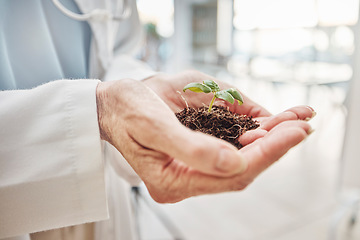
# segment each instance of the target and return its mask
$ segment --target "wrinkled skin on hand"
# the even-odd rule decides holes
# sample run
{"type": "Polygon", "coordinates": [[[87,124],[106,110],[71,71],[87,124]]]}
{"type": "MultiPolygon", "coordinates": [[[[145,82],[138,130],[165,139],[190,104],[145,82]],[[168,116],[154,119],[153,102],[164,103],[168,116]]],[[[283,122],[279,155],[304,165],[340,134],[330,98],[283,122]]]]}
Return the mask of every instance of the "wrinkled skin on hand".
{"type": "MultiPolygon", "coordinates": [[[[306,138],[311,131],[310,127],[304,120],[312,117],[313,109],[304,106],[295,107],[277,115],[273,116],[267,111],[244,96],[244,106],[228,105],[231,111],[256,117],[260,122],[260,128],[246,133],[241,137],[240,142],[245,146],[239,151],[229,143],[211,136],[192,131],[185,127],[176,119],[174,112],[185,107],[185,103],[181,97],[176,91],[180,91],[188,82],[200,82],[211,77],[195,71],[173,75],[157,75],[148,79],[143,83],[131,80],[121,80],[112,82],[100,83],[97,89],[97,97],[99,124],[102,139],[106,140],[116,147],[122,154],[144,182],[154,200],[163,203],[177,202],[189,197],[204,194],[238,190],[242,190],[253,181],[256,176],[286,153],[291,148],[306,138]]],[[[209,102],[210,95],[187,92],[183,94],[190,106],[197,107],[209,102]]],[[[216,80],[221,88],[230,87],[216,80]]],[[[229,104],[222,102],[217,104],[229,104]]]]}

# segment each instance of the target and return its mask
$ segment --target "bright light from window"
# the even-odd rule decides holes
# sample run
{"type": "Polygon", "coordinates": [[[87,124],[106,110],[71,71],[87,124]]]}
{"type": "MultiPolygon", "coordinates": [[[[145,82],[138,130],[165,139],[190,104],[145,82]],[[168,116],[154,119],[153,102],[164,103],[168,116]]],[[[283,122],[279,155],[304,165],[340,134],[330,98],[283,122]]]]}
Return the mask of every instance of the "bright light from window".
{"type": "MultiPolygon", "coordinates": [[[[234,37],[234,43],[235,47],[238,51],[245,52],[253,52],[257,54],[261,54],[270,55],[276,56],[286,54],[290,52],[295,52],[313,44],[313,36],[311,31],[305,29],[299,28],[295,28],[293,29],[287,29],[279,30],[281,29],[274,30],[268,29],[257,32],[255,37],[250,31],[239,31],[235,32],[234,37]]],[[[322,42],[318,44],[324,44],[322,42]]]]}
{"type": "Polygon", "coordinates": [[[324,26],[352,25],[356,24],[358,18],[359,4],[359,0],[317,0],[318,4],[319,21],[319,25],[324,26]]]}
{"type": "Polygon", "coordinates": [[[339,26],[341,27],[337,27],[335,31],[331,37],[331,41],[335,47],[342,49],[345,52],[351,55],[354,49],[354,42],[355,38],[354,34],[351,29],[345,26],[339,26]]]}
{"type": "Polygon", "coordinates": [[[174,30],[173,18],[174,12],[174,5],[172,0],[137,0],[137,5],[141,21],[145,23],[152,23],[156,25],[158,34],[164,37],[169,37],[173,34],[174,30]]]}
{"type": "Polygon", "coordinates": [[[255,45],[255,50],[258,54],[273,55],[281,55],[286,54],[290,52],[295,52],[313,44],[313,37],[311,31],[299,28],[293,28],[295,29],[273,30],[264,30],[258,33],[257,37],[259,37],[255,41],[256,47],[255,45]]]}
{"type": "Polygon", "coordinates": [[[234,22],[234,26],[239,30],[249,30],[257,28],[283,28],[306,27],[313,27],[318,24],[323,26],[353,25],[358,21],[359,0],[270,0],[234,0],[234,7],[235,11],[234,22]]]}
{"type": "Polygon", "coordinates": [[[316,30],[314,33],[314,47],[319,51],[324,51],[328,50],[330,43],[328,35],[323,31],[321,30],[316,30]]]}
{"type": "Polygon", "coordinates": [[[317,23],[316,6],[314,0],[250,0],[235,0],[234,5],[235,14],[234,21],[234,26],[239,30],[248,30],[258,28],[278,28],[301,27],[314,27],[317,23]]]}

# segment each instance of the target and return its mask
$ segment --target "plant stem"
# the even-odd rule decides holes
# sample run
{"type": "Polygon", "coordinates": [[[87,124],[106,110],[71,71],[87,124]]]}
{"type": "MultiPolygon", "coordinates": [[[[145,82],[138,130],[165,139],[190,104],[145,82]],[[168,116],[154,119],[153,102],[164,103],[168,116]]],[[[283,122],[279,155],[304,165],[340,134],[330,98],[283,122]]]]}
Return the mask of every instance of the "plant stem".
{"type": "Polygon", "coordinates": [[[216,98],[215,95],[215,93],[210,103],[208,111],[210,113],[214,102],[216,98]]]}

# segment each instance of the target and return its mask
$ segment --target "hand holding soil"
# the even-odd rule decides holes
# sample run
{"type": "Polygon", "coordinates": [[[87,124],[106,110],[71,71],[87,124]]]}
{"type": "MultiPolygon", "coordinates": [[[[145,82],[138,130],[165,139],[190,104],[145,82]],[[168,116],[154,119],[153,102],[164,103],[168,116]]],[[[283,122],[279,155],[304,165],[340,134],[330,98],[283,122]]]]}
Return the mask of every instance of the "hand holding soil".
{"type": "MultiPolygon", "coordinates": [[[[283,155],[291,148],[306,138],[311,131],[310,125],[303,120],[313,117],[313,110],[306,106],[295,107],[277,115],[273,116],[266,110],[243,95],[244,102],[241,106],[224,102],[216,102],[217,106],[222,105],[232,112],[253,116],[260,125],[257,129],[245,132],[239,139],[240,143],[244,146],[239,150],[227,142],[209,135],[191,130],[180,123],[174,113],[187,107],[180,94],[175,91],[181,91],[184,86],[191,82],[198,82],[212,77],[194,71],[173,75],[157,75],[148,79],[143,83],[131,80],[123,80],[100,83],[97,89],[97,99],[100,136],[117,148],[144,182],[154,200],[161,202],[176,202],[192,196],[244,189],[260,173],[283,155]]],[[[187,92],[183,94],[190,107],[202,107],[204,102],[211,102],[211,96],[203,94],[199,97],[199,93],[187,92]]],[[[220,89],[227,89],[232,87],[219,82],[220,89]]]]}

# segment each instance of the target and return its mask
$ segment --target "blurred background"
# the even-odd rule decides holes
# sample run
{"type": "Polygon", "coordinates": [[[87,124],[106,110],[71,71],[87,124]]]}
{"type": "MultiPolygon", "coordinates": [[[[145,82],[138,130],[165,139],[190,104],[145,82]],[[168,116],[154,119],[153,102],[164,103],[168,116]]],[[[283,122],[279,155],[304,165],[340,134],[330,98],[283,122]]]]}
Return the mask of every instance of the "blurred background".
{"type": "Polygon", "coordinates": [[[191,198],[180,203],[168,205],[160,205],[153,202],[142,188],[143,201],[139,201],[139,231],[142,239],[160,239],[253,240],[311,240],[360,239],[360,224],[357,220],[360,184],[359,143],[359,114],[355,105],[360,95],[356,65],[358,56],[359,0],[169,0],[136,0],[146,36],[139,58],[147,62],[156,70],[172,73],[191,68],[199,70],[235,85],[245,94],[275,114],[296,105],[311,105],[318,114],[310,123],[316,131],[305,141],[292,150],[263,174],[243,192],[228,193],[191,198]]]}

